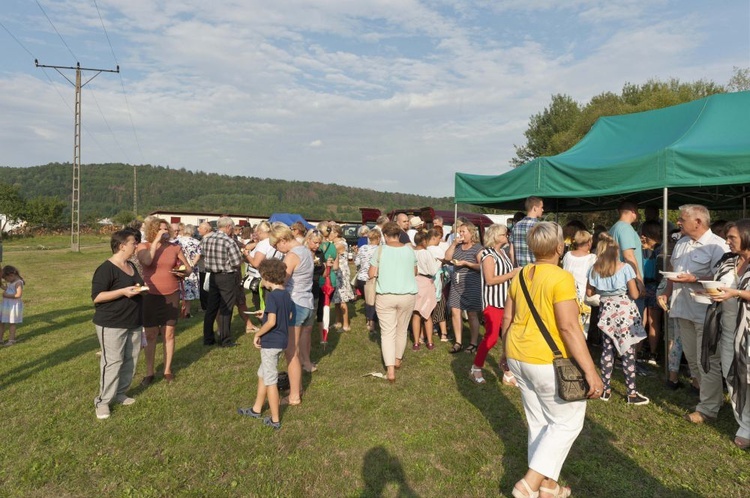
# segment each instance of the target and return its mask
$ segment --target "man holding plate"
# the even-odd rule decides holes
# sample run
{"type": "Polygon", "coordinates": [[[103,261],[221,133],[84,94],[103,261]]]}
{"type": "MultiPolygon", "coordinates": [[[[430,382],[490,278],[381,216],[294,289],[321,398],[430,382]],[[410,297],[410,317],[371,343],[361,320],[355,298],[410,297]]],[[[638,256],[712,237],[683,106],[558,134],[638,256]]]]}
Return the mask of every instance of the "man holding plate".
{"type": "Polygon", "coordinates": [[[671,259],[672,269],[679,274],[669,278],[665,292],[658,298],[661,306],[666,306],[666,300],[671,298],[670,317],[677,320],[684,351],[693,379],[693,386],[700,390],[701,410],[688,415],[687,419],[693,423],[702,423],[718,412],[722,399],[716,393],[722,393],[722,374],[718,358],[712,364],[709,372],[704,372],[700,366],[700,345],[702,341],[704,322],[708,305],[697,302],[691,297],[691,293],[702,292],[704,287],[698,281],[705,280],[713,280],[716,265],[730,249],[725,241],[710,230],[710,213],[705,206],[689,204],[679,207],[678,224],[685,235],[675,245],[671,259]]]}

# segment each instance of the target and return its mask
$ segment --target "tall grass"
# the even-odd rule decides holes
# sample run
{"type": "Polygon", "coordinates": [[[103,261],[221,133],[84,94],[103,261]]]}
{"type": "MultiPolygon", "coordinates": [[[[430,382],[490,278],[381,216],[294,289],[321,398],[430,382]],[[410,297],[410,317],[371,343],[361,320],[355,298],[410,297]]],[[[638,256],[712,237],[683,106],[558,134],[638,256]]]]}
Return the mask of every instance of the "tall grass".
{"type": "MultiPolygon", "coordinates": [[[[305,396],[301,406],[282,409],[282,430],[276,433],[256,421],[238,416],[235,408],[252,404],[259,358],[237,316],[234,321],[239,347],[227,349],[209,348],[202,346],[202,315],[179,322],[174,369],[176,381],[168,386],[159,375],[149,388],[138,387],[145,365],[141,360],[131,394],[138,400],[132,407],[114,406],[110,420],[96,420],[92,401],[98,390],[98,346],[91,320],[90,280],[96,266],[108,256],[106,244],[86,246],[80,255],[63,250],[39,251],[6,243],[4,263],[18,266],[26,279],[24,324],[19,327],[19,344],[0,349],[0,496],[68,496],[384,496],[459,497],[509,496],[513,484],[526,469],[526,426],[518,392],[498,383],[497,350],[490,355],[485,373],[488,383],[478,387],[467,377],[472,358],[467,354],[449,355],[445,343],[431,351],[407,352],[395,386],[364,374],[383,370],[377,342],[366,333],[360,301],[353,308],[352,332],[332,332],[326,351],[315,341],[313,356],[319,364],[318,372],[304,377],[305,396]]],[[[639,390],[653,399],[647,407],[627,407],[623,401],[624,386],[616,381],[612,402],[589,402],[585,428],[575,444],[562,473],[562,481],[573,488],[575,497],[652,497],[747,496],[750,482],[750,456],[730,444],[736,426],[727,404],[714,424],[693,427],[679,417],[695,406],[696,398],[685,391],[666,392],[656,371],[652,377],[638,378],[639,390]]],[[[161,362],[161,349],[157,351],[157,373],[161,362]]]]}

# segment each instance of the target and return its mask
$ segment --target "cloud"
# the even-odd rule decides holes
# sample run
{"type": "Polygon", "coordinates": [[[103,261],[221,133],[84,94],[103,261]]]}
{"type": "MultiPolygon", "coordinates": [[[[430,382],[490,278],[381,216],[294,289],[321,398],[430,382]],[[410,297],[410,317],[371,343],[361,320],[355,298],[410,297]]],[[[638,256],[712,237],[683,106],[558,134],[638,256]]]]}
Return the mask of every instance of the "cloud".
{"type": "MultiPolygon", "coordinates": [[[[460,0],[332,0],[268,2],[263,0],[182,0],[108,0],[98,3],[122,72],[100,75],[83,90],[84,162],[122,161],[159,164],[232,174],[251,174],[288,179],[330,181],[349,185],[436,195],[451,195],[454,172],[497,173],[505,171],[531,115],[543,110],[554,93],[567,93],[582,102],[603,91],[618,91],[626,81],[638,83],[651,78],[713,79],[721,84],[735,66],[746,66],[747,6],[734,6],[731,15],[720,15],[722,7],[662,0],[597,1],[518,0],[469,2],[460,0]],[[718,40],[712,16],[719,16],[728,26],[718,40]]],[[[0,104],[5,118],[0,125],[0,147],[5,165],[29,165],[70,160],[73,90],[56,72],[28,68],[28,55],[13,45],[14,57],[0,74],[0,104]]],[[[90,0],[46,1],[47,12],[82,63],[101,68],[115,65],[97,13],[90,0]]],[[[37,56],[67,62],[71,57],[33,3],[13,0],[12,29],[37,56]]]]}

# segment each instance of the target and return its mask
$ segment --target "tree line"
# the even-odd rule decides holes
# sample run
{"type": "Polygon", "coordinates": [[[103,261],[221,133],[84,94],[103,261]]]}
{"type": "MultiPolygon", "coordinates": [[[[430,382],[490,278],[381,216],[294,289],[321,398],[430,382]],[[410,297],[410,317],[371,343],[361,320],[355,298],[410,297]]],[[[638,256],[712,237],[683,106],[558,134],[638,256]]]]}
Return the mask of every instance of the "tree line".
{"type": "MultiPolygon", "coordinates": [[[[385,211],[400,208],[432,206],[437,209],[453,209],[452,199],[371,190],[317,182],[290,181],[262,178],[224,175],[149,165],[138,165],[137,170],[137,214],[142,217],[153,210],[189,211],[268,216],[275,212],[293,212],[312,219],[331,219],[355,221],[360,219],[359,207],[375,207],[385,211]]],[[[0,193],[8,201],[0,201],[0,214],[18,213],[31,224],[27,217],[33,206],[54,204],[55,209],[48,212],[47,224],[54,221],[59,223],[70,216],[70,200],[72,181],[72,165],[68,163],[51,163],[46,165],[24,168],[0,167],[1,188],[0,193]]],[[[115,164],[86,164],[81,166],[81,181],[80,204],[82,223],[91,223],[101,218],[115,218],[119,221],[133,217],[133,165],[119,163],[115,164]]],[[[42,212],[41,206],[33,212],[42,212]]]]}

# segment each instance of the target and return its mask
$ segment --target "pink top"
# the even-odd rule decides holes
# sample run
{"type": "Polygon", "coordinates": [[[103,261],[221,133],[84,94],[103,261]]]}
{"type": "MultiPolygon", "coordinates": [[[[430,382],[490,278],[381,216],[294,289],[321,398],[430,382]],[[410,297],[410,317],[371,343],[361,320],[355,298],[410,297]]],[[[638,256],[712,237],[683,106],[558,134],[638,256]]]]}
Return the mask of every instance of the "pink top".
{"type": "MultiPolygon", "coordinates": [[[[171,243],[161,245],[156,251],[151,265],[147,266],[143,265],[143,278],[149,289],[148,293],[155,295],[169,295],[179,290],[179,279],[170,271],[182,264],[178,258],[181,253],[181,249],[179,245],[171,243]]],[[[142,243],[139,250],[143,249],[150,250],[151,243],[142,243]]]]}

